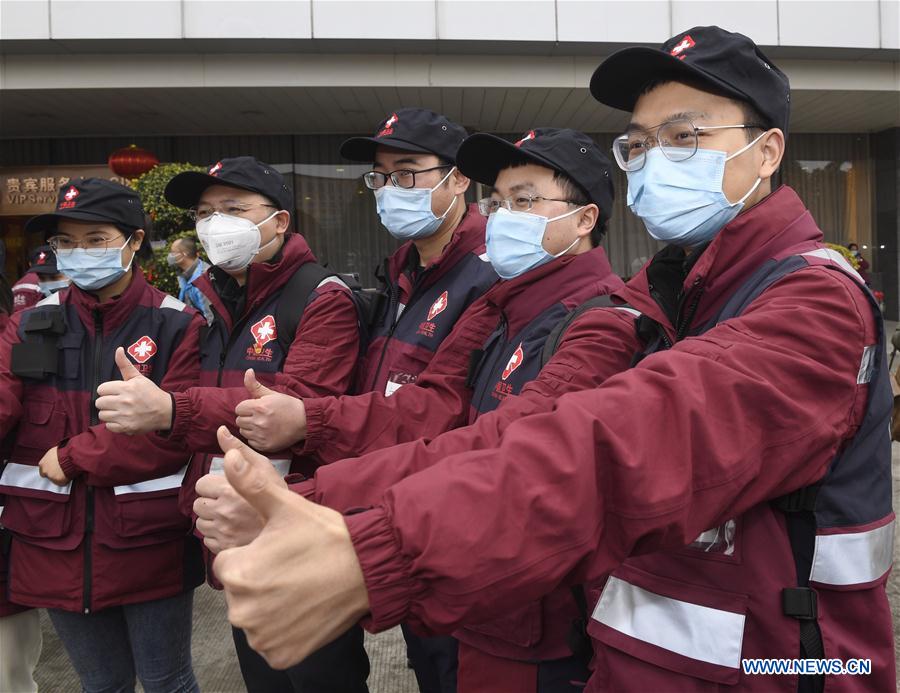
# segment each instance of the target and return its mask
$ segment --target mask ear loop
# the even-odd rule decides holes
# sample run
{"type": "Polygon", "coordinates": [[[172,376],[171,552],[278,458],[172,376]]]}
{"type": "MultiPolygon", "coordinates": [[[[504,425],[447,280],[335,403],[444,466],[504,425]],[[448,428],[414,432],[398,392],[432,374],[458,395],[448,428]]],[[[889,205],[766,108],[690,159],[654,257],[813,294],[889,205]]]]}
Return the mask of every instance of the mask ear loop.
{"type": "MultiPolygon", "coordinates": [[[[429,196],[446,181],[457,167],[454,165],[442,180],[435,186],[429,191],[429,196]]],[[[450,204],[443,214],[438,218],[444,220],[454,206],[458,196],[454,196],[450,204]]]]}
{"type": "MultiPolygon", "coordinates": [[[[253,258],[266,248],[273,244],[278,238],[278,233],[272,239],[264,244],[258,246],[256,250],[253,254],[253,258]]],[[[266,223],[283,210],[278,210],[274,212],[265,219],[258,223],[254,224],[261,237],[261,231],[259,227],[263,224],[266,223]]]]}
{"type": "MultiPolygon", "coordinates": [[[[127,272],[131,269],[134,259],[136,256],[137,250],[132,251],[132,255],[127,266],[124,267],[124,272],[127,272]]],[[[133,238],[134,234],[133,232],[131,235],[129,235],[124,244],[119,248],[119,252],[125,249],[129,244],[133,238]]]]}
{"type": "MultiPolygon", "coordinates": [[[[729,204],[732,206],[742,205],[755,191],[758,188],[762,181],[762,177],[757,177],[757,179],[745,195],[735,202],[729,204]]],[[[763,137],[767,134],[768,131],[762,133],[756,138],[741,149],[725,158],[726,162],[736,157],[750,149],[754,145],[763,137]]]]}
{"type": "MultiPolygon", "coordinates": [[[[584,205],[569,212],[551,219],[548,219],[547,224],[554,221],[570,216],[584,209],[587,205],[584,205]]],[[[552,255],[554,259],[566,254],[570,250],[581,240],[581,237],[576,237],[574,241],[566,248],[560,252],[552,255]]],[[[543,238],[541,244],[543,249],[543,238]]]]}

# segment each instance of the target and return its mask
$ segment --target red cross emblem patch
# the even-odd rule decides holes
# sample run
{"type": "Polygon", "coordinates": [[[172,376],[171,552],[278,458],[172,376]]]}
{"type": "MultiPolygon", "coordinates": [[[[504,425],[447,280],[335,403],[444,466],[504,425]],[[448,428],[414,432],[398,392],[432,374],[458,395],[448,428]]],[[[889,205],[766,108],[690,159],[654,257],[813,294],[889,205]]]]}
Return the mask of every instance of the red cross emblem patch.
{"type": "Polygon", "coordinates": [[[153,339],[148,336],[143,336],[127,349],[127,353],[139,364],[144,364],[157,353],[157,346],[153,339]]]}
{"type": "Polygon", "coordinates": [[[683,60],[684,59],[683,52],[695,46],[695,42],[690,35],[685,35],[681,41],[670,50],[671,55],[683,60]]]}
{"type": "Polygon", "coordinates": [[[444,291],[435,301],[430,308],[426,319],[431,322],[435,317],[446,309],[448,304],[448,292],[444,291]]]}
{"type": "Polygon", "coordinates": [[[523,362],[524,355],[521,342],[511,357],[502,374],[502,380],[506,380],[523,362]]]}
{"type": "Polygon", "coordinates": [[[380,132],[375,137],[383,137],[389,135],[393,133],[393,126],[399,119],[395,112],[385,121],[385,122],[380,132]]]}
{"type": "Polygon", "coordinates": [[[255,342],[254,348],[258,351],[267,343],[277,338],[277,332],[275,324],[275,318],[271,315],[267,315],[251,327],[251,333],[254,338],[255,342]]]}
{"type": "Polygon", "coordinates": [[[208,175],[215,176],[221,170],[223,166],[221,162],[217,162],[216,164],[211,167],[208,172],[208,175]]]}
{"type": "Polygon", "coordinates": [[[521,147],[523,143],[529,140],[532,140],[536,138],[536,134],[534,130],[531,130],[524,136],[518,141],[515,144],[516,147],[521,147]]]}

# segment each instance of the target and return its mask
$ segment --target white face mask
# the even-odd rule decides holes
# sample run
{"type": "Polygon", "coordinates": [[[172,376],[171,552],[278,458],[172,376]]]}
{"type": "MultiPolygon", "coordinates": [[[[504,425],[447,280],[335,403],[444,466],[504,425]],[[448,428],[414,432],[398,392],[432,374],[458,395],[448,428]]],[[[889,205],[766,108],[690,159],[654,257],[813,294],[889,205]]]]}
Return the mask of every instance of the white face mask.
{"type": "Polygon", "coordinates": [[[260,247],[261,235],[259,226],[273,218],[278,212],[276,211],[259,223],[255,223],[245,218],[214,212],[211,216],[196,223],[196,229],[200,241],[208,256],[211,263],[227,271],[239,271],[245,269],[259,252],[278,240],[277,235],[270,241],[260,247]]]}

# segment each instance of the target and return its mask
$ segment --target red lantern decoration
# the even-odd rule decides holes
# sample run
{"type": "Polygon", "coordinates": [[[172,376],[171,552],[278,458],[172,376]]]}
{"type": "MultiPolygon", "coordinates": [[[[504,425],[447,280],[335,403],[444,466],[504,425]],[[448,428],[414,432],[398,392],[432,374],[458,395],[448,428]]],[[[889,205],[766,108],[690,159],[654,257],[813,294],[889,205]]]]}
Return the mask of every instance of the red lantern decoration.
{"type": "Polygon", "coordinates": [[[159,164],[159,159],[152,153],[133,144],[128,147],[120,148],[111,153],[108,160],[108,166],[115,174],[128,179],[134,179],[147,172],[159,164]]]}

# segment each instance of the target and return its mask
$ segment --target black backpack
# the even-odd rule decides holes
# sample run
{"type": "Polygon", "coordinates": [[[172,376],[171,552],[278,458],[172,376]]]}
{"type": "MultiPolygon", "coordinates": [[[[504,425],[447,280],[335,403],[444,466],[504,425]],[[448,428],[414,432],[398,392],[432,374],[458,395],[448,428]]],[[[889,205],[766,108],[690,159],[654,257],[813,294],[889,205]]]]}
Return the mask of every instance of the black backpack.
{"type": "Polygon", "coordinates": [[[362,288],[357,275],[337,273],[313,262],[307,262],[300,267],[288,281],[282,291],[275,313],[277,340],[286,355],[294,338],[310,295],[326,278],[334,277],[349,288],[357,311],[360,336],[360,355],[365,354],[373,326],[380,316],[386,297],[384,291],[362,288]]]}

